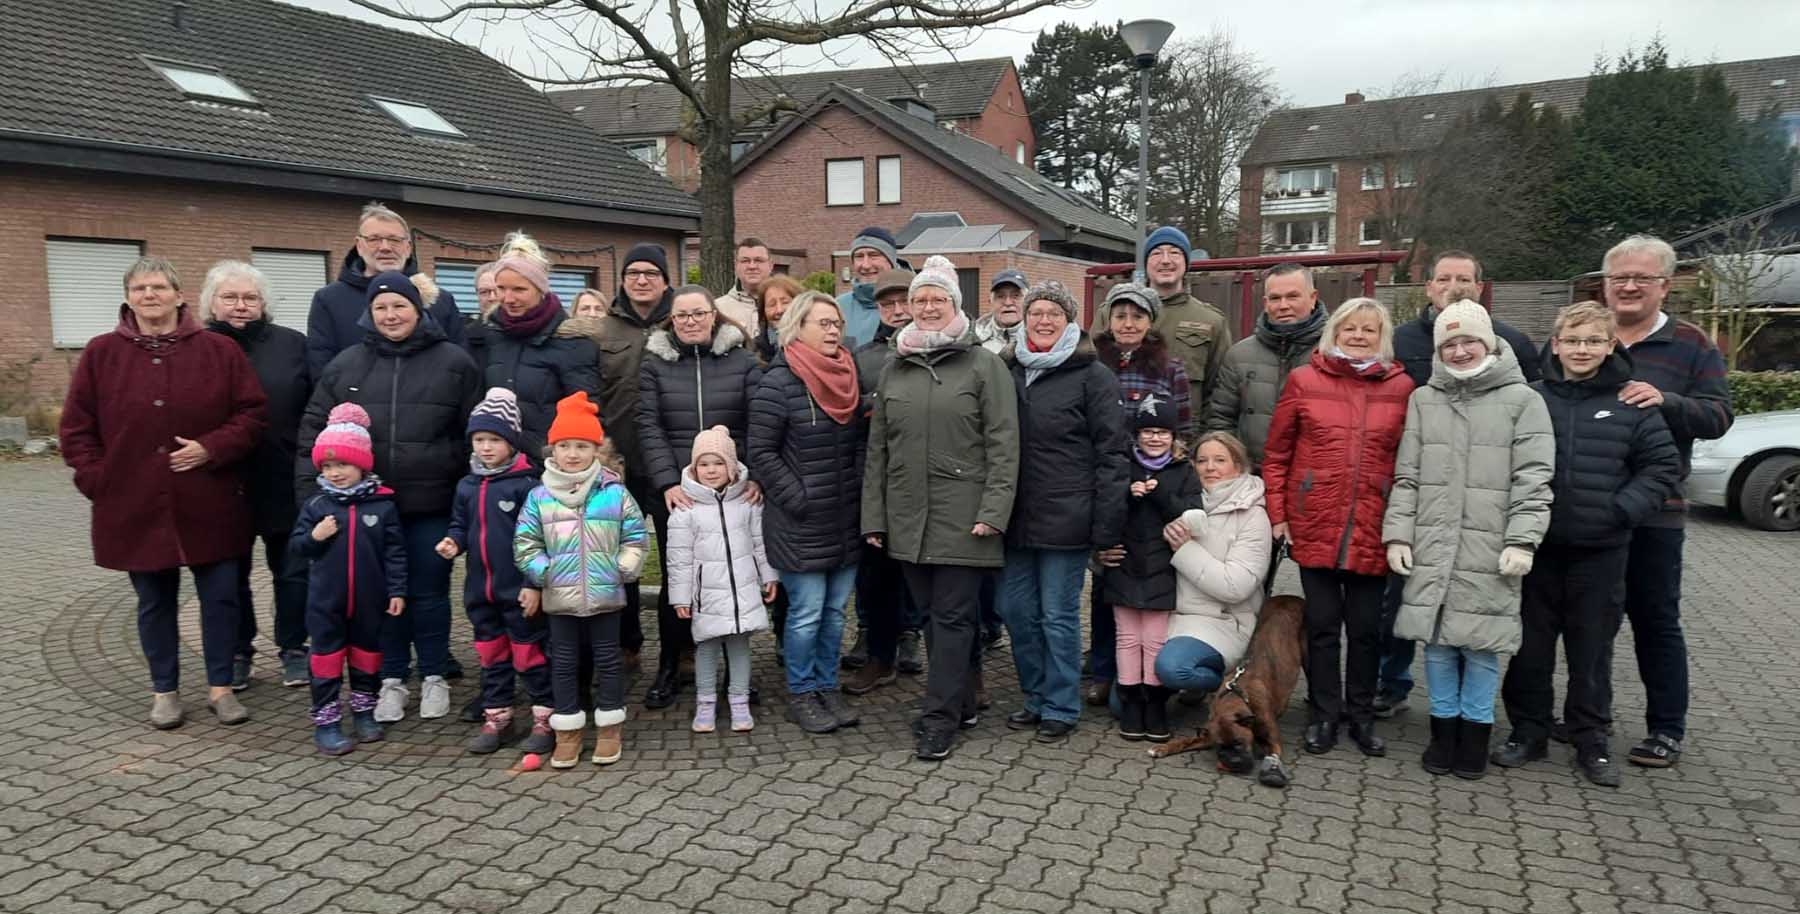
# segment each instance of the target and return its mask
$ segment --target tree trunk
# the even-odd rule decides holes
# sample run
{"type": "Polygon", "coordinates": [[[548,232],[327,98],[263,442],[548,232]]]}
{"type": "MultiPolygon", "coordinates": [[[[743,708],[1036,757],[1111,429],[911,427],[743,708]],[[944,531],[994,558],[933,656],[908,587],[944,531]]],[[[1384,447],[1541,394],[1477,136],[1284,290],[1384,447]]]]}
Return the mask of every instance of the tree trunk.
{"type": "Polygon", "coordinates": [[[734,283],[733,265],[736,230],[731,150],[734,131],[731,79],[732,61],[723,49],[729,33],[728,12],[725,3],[697,3],[701,18],[704,48],[702,97],[706,100],[695,121],[700,150],[701,181],[698,194],[702,224],[700,251],[701,283],[721,293],[734,283]]]}

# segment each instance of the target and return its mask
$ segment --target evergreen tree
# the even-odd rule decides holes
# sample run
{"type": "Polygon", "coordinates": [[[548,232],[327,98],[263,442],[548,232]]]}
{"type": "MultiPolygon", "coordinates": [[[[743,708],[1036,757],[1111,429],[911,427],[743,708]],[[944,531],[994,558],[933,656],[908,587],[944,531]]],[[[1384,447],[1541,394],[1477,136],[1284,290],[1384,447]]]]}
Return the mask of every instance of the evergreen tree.
{"type": "Polygon", "coordinates": [[[1059,185],[1091,197],[1103,211],[1129,219],[1135,212],[1138,109],[1135,72],[1129,52],[1114,25],[1078,26],[1064,22],[1038,36],[1019,73],[1038,143],[1036,170],[1059,185]]]}

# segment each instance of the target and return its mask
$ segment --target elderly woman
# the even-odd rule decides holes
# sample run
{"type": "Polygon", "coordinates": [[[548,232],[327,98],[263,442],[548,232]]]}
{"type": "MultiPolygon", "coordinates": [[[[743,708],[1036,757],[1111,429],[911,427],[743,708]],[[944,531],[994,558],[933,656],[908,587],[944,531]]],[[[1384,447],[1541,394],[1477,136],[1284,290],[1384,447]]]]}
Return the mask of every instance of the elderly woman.
{"type": "Polygon", "coordinates": [[[464,345],[478,366],[486,364],[489,339],[487,319],[499,305],[500,297],[495,278],[498,262],[488,262],[477,268],[474,281],[478,305],[478,313],[463,317],[464,345]]]}
{"type": "MultiPolygon", "coordinates": [[[[305,610],[308,582],[306,563],[290,555],[288,537],[298,513],[291,482],[300,422],[311,393],[303,333],[273,323],[268,312],[269,294],[266,276],[254,266],[237,261],[220,261],[208,272],[202,289],[200,313],[209,330],[234,340],[248,359],[267,397],[267,426],[254,452],[240,465],[251,507],[254,533],[263,541],[265,560],[274,582],[274,633],[285,686],[304,686],[310,682],[306,645],[305,610]]],[[[257,626],[250,584],[251,560],[247,555],[239,567],[240,620],[232,686],[236,691],[248,687],[257,626]]]]}
{"type": "Polygon", "coordinates": [[[179,279],[172,264],[159,258],[142,258],[124,275],[125,298],[117,328],[88,342],[74,370],[59,427],[60,447],[78,490],[92,502],[91,534],[95,564],[128,573],[138,596],[138,629],[154,687],[150,723],[159,730],[180,726],[178,609],[181,567],[190,568],[200,599],[201,634],[211,708],[223,724],[241,724],[249,717],[232,692],[233,654],[238,644],[240,561],[251,544],[252,518],[236,463],[253,453],[265,428],[265,398],[254,370],[239,347],[219,334],[206,333],[181,301],[179,279]]]}
{"type": "Polygon", "coordinates": [[[310,460],[311,449],[333,407],[346,401],[360,404],[370,415],[377,475],[394,490],[405,539],[408,585],[405,614],[384,620],[382,634],[382,684],[374,718],[383,723],[402,720],[408,698],[409,662],[416,648],[421,685],[420,717],[433,719],[448,714],[451,693],[444,676],[449,655],[451,562],[434,550],[447,533],[453,491],[469,468],[468,417],[482,393],[481,372],[463,349],[449,341],[422,303],[436,294],[429,280],[392,271],[373,276],[369,285],[369,331],[364,342],[335,356],[319,379],[302,422],[295,465],[297,487],[303,497],[313,491],[316,472],[310,460]]]}
{"type": "Polygon", "coordinates": [[[1347,713],[1351,738],[1367,756],[1385,755],[1385,742],[1375,733],[1373,703],[1378,671],[1381,605],[1388,568],[1380,529],[1413,383],[1393,357],[1391,320],[1385,307],[1371,298],[1353,298],[1340,305],[1328,318],[1310,363],[1290,373],[1272,420],[1263,466],[1268,516],[1276,539],[1288,539],[1307,601],[1305,614],[1309,719],[1304,748],[1313,755],[1328,752],[1336,745],[1338,723],[1347,713]],[[1340,631],[1349,633],[1344,675],[1340,676],[1340,631]]]}
{"type": "Polygon", "coordinates": [[[571,309],[571,316],[590,318],[603,318],[607,310],[607,301],[604,295],[598,290],[591,288],[585,288],[576,296],[571,309]]]}
{"type": "MultiPolygon", "coordinates": [[[[645,354],[640,366],[636,422],[644,476],[665,510],[652,512],[659,546],[666,544],[668,513],[695,505],[682,486],[683,468],[688,465],[695,437],[704,430],[721,425],[728,428],[739,453],[745,453],[750,399],[763,374],[756,357],[746,349],[743,329],[722,316],[710,291],[695,284],[675,289],[667,328],[653,331],[645,344],[645,354]]],[[[679,671],[681,654],[694,650],[690,624],[676,615],[672,605],[658,604],[659,668],[645,699],[646,707],[659,708],[673,704],[680,688],[679,671]]],[[[754,505],[762,500],[757,482],[749,482],[745,495],[754,505]]],[[[666,574],[666,549],[659,548],[658,555],[666,574]]]]}
{"type": "Polygon", "coordinates": [[[1025,293],[1023,329],[1006,355],[1017,396],[1020,449],[1016,500],[1006,535],[1005,566],[998,603],[1009,632],[1025,706],[1007,718],[1009,728],[1035,728],[1039,742],[1067,739],[1080,716],[1080,603],[1089,557],[1120,545],[1129,485],[1124,413],[1119,407],[1119,386],[1114,374],[1097,360],[1094,348],[1079,327],[1075,298],[1058,283],[1036,285],[1025,293]]]}
{"type": "Polygon", "coordinates": [[[908,586],[918,604],[928,607],[928,675],[922,715],[915,727],[918,758],[937,761],[949,756],[958,729],[976,721],[979,596],[983,576],[1004,565],[1004,532],[1011,519],[1019,464],[1018,406],[1012,377],[1002,359],[975,343],[954,266],[942,256],[932,256],[910,286],[911,323],[896,335],[896,357],[878,385],[863,483],[862,526],[868,541],[902,562],[908,586]]]}
{"type": "Polygon", "coordinates": [[[568,317],[550,288],[548,266],[536,243],[521,233],[512,234],[493,273],[499,303],[486,319],[485,386],[510,389],[518,400],[525,453],[539,462],[558,401],[579,391],[595,397],[600,384],[598,348],[591,339],[558,335],[557,330],[568,317]]]}
{"type": "Polygon", "coordinates": [[[781,348],[778,339],[780,322],[794,299],[806,290],[800,282],[785,274],[776,274],[764,283],[758,292],[758,307],[762,317],[762,331],[756,336],[755,347],[758,355],[765,367],[771,363],[781,348]]]}

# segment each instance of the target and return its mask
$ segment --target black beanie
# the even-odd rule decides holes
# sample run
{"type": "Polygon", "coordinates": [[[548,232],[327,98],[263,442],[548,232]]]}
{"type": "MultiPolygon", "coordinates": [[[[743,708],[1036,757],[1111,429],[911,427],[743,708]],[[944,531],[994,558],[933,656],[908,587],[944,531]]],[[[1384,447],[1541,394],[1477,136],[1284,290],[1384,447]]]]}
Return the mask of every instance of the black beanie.
{"type": "Polygon", "coordinates": [[[666,254],[661,246],[649,243],[640,243],[631,248],[624,259],[621,269],[621,279],[626,270],[634,263],[641,262],[648,262],[655,266],[662,274],[665,283],[670,282],[668,264],[666,254]]]}
{"type": "Polygon", "coordinates": [[[1171,398],[1154,389],[1150,392],[1127,400],[1125,405],[1130,412],[1134,431],[1150,428],[1176,430],[1178,422],[1178,412],[1175,404],[1171,398]]]}

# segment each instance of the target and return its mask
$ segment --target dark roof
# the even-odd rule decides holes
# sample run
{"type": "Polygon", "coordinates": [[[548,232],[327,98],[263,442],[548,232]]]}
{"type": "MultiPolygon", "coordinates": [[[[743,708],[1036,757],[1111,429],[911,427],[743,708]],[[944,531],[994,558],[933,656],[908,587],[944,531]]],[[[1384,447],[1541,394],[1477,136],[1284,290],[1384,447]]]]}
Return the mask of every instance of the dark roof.
{"type": "Polygon", "coordinates": [[[828,108],[839,104],[933,159],[945,168],[963,175],[1008,204],[1039,219],[1041,239],[1053,241],[1072,241],[1133,252],[1138,234],[1132,224],[1107,214],[1086,198],[1065,189],[989,145],[843,85],[835,85],[804,112],[789,119],[741,157],[733,168],[737,174],[828,108]]]}
{"type": "Polygon", "coordinates": [[[475,50],[433,37],[416,35],[268,0],[112,0],[106,3],[6,3],[7,52],[0,55],[0,140],[30,141],[276,169],[688,218],[699,215],[696,201],[614,144],[599,139],[500,64],[475,50]],[[217,69],[257,99],[253,108],[189,100],[146,61],[145,57],[217,69]],[[371,95],[426,105],[465,134],[465,139],[416,134],[383,112],[371,95]]]}
{"type": "MultiPolygon", "coordinates": [[[[1242,161],[1246,165],[1352,159],[1421,147],[1435,141],[1458,116],[1479,106],[1491,95],[1510,106],[1521,93],[1530,93],[1532,99],[1558,108],[1565,115],[1575,114],[1585,94],[1589,77],[1577,77],[1480,89],[1275,111],[1264,121],[1242,161]]],[[[1779,103],[1786,113],[1800,112],[1800,56],[1718,63],[1729,88],[1737,93],[1740,117],[1756,117],[1769,103],[1779,103]]]]}
{"type": "MultiPolygon", "coordinates": [[[[737,116],[769,103],[785,93],[799,110],[807,107],[837,82],[883,100],[904,97],[920,97],[944,119],[974,118],[982,115],[1012,58],[999,58],[846,70],[834,70],[734,79],[732,109],[737,116]]],[[[593,88],[553,91],[549,96],[593,129],[607,136],[649,137],[675,135],[683,122],[684,96],[665,83],[634,86],[593,88]]]]}
{"type": "Polygon", "coordinates": [[[1800,191],[1781,199],[1731,216],[1708,225],[1689,234],[1673,240],[1669,243],[1681,254],[1694,254],[1701,245],[1711,241],[1716,237],[1763,219],[1767,219],[1769,233],[1763,237],[1770,243],[1774,243],[1781,236],[1793,231],[1789,224],[1800,226],[1800,218],[1795,215],[1800,209],[1800,191]]]}

